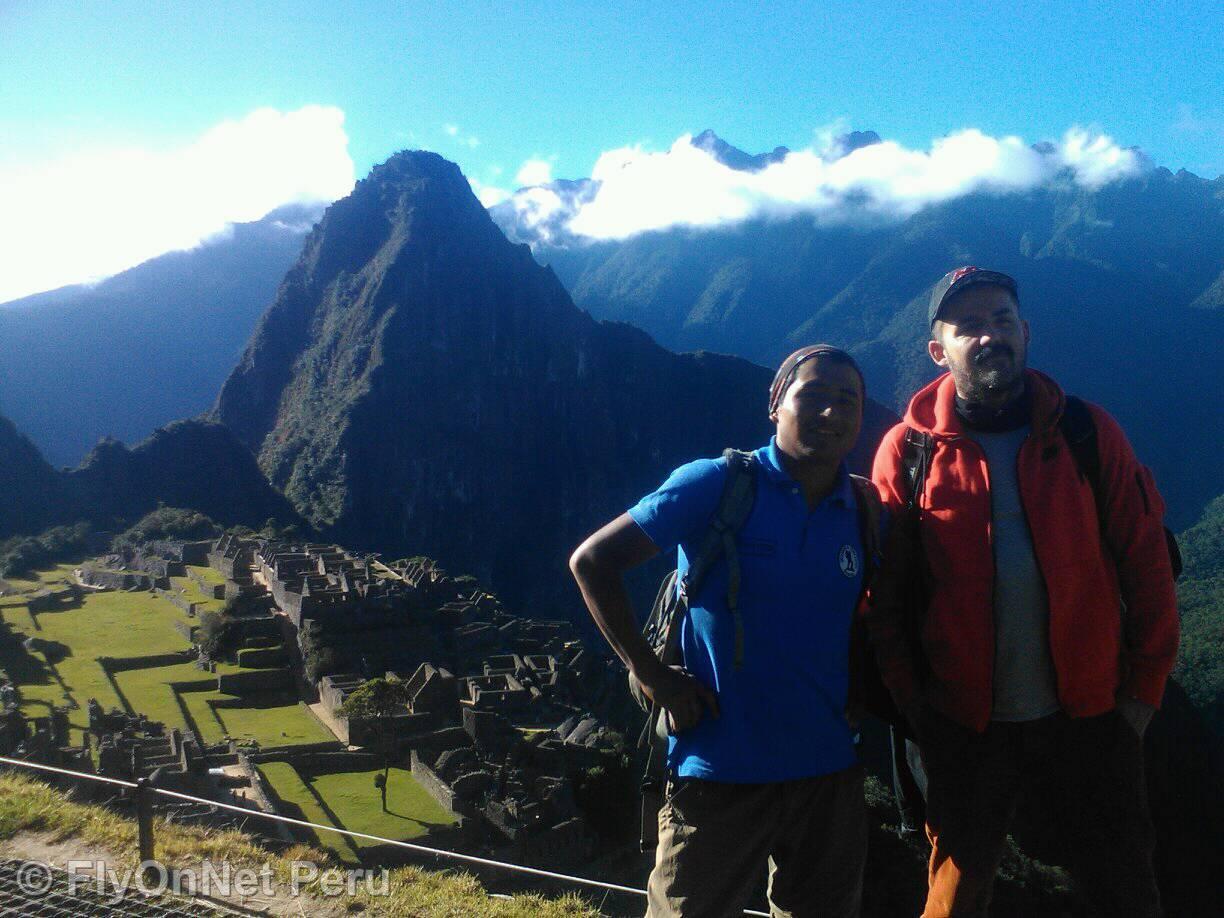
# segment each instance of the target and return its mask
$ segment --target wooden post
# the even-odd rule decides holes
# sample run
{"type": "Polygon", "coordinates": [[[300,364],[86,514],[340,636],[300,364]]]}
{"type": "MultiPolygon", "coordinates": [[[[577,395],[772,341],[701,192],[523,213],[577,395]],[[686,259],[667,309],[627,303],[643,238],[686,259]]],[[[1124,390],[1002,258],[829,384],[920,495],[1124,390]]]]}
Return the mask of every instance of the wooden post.
{"type": "Polygon", "coordinates": [[[139,856],[142,863],[154,860],[154,843],[152,813],[152,792],[149,788],[148,778],[142,777],[136,780],[135,798],[137,815],[139,856]]]}

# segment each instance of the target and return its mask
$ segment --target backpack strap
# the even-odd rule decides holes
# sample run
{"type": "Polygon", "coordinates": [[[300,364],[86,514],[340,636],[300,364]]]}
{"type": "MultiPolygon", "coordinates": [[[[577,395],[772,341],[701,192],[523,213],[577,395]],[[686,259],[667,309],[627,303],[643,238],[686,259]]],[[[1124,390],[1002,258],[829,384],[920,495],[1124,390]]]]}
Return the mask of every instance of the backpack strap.
{"type": "MultiPolygon", "coordinates": [[[[1101,484],[1102,473],[1096,424],[1086,403],[1075,395],[1068,395],[1065,399],[1063,412],[1059,420],[1059,428],[1071,452],[1081,479],[1087,481],[1092,491],[1097,512],[1099,526],[1103,536],[1106,529],[1105,509],[1106,503],[1101,484]]],[[[1176,538],[1168,526],[1163,526],[1166,544],[1175,581],[1180,576],[1184,566],[1176,538]]]]}
{"type": "Polygon", "coordinates": [[[850,478],[855,494],[860,534],[864,555],[863,582],[864,590],[880,564],[881,554],[881,538],[880,534],[882,511],[882,505],[877,489],[870,479],[851,474],[850,478]]]}
{"type": "Polygon", "coordinates": [[[698,592],[715,561],[721,556],[726,560],[728,571],[727,605],[733,619],[735,630],[734,669],[741,670],[744,653],[744,628],[738,602],[741,581],[738,554],[735,538],[750,514],[755,500],[756,477],[755,473],[756,457],[751,453],[727,448],[722,455],[728,462],[728,475],[718,507],[697,553],[690,561],[689,569],[677,586],[680,599],[686,609],[690,598],[698,592]]]}
{"type": "Polygon", "coordinates": [[[1080,477],[1090,485],[1100,515],[1104,505],[1100,488],[1101,470],[1096,424],[1086,404],[1082,399],[1070,395],[1065,398],[1064,410],[1059,420],[1059,428],[1074,458],[1080,477]]]}
{"type": "MultiPolygon", "coordinates": [[[[889,724],[898,724],[904,721],[883,681],[863,616],[855,614],[852,619],[850,633],[850,660],[849,701],[852,708],[866,712],[889,724]]],[[[879,493],[870,479],[851,474],[851,482],[854,488],[860,534],[865,559],[862,572],[861,602],[881,568],[883,508],[879,493]]]]}
{"type": "Polygon", "coordinates": [[[929,433],[911,428],[906,428],[902,458],[903,481],[907,490],[906,499],[906,510],[912,514],[918,509],[924,491],[934,446],[933,438],[929,433]]]}

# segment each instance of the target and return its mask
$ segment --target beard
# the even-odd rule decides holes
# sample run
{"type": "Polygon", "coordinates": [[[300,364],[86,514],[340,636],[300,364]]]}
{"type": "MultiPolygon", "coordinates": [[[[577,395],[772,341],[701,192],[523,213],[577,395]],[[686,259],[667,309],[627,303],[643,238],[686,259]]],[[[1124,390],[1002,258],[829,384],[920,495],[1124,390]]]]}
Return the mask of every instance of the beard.
{"type": "Polygon", "coordinates": [[[1004,344],[988,346],[958,368],[951,368],[958,391],[967,401],[996,401],[1002,396],[1022,389],[1025,364],[1023,357],[1018,357],[1011,346],[1004,344]]]}

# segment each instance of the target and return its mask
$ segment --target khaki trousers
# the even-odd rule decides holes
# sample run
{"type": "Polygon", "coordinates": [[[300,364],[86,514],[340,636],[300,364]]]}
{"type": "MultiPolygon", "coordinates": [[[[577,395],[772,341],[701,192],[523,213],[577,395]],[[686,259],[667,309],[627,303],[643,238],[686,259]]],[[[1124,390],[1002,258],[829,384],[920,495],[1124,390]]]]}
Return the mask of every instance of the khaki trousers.
{"type": "Polygon", "coordinates": [[[732,784],[692,779],[669,782],[668,797],[659,814],[659,839],[655,865],[648,884],[648,918],[717,918],[741,914],[768,864],[768,895],[771,914],[777,918],[857,918],[860,912],[868,830],[861,766],[857,766],[826,776],[766,784],[732,784]]]}

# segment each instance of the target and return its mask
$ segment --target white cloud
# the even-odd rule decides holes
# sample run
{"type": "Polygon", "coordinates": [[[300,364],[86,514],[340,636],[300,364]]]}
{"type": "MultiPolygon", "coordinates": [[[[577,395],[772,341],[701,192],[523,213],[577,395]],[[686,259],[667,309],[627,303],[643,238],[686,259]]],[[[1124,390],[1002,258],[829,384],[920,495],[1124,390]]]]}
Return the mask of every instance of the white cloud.
{"type": "Polygon", "coordinates": [[[514,196],[517,219],[528,228],[536,229],[551,221],[562,209],[565,203],[561,197],[550,188],[537,186],[525,189],[514,196]]]}
{"type": "Polygon", "coordinates": [[[176,149],[154,151],[135,147],[91,150],[45,164],[0,167],[0,260],[0,302],[59,286],[104,278],[168,251],[191,248],[235,223],[256,220],[283,203],[332,201],[348,193],[354,184],[354,166],[348,154],[343,112],[337,108],[311,105],[289,113],[259,108],[239,120],[221,122],[194,141],[176,149]]]}
{"type": "Polygon", "coordinates": [[[1101,134],[1094,135],[1081,128],[1073,128],[1067,132],[1059,149],[1060,162],[1074,172],[1078,182],[1088,188],[1098,188],[1108,183],[1137,171],[1139,163],[1139,157],[1134,150],[1120,148],[1108,136],[1101,134]]]}
{"type": "Polygon", "coordinates": [[[485,208],[490,208],[510,198],[512,194],[509,190],[483,183],[477,179],[469,177],[468,181],[473,191],[485,208]]]}
{"type": "Polygon", "coordinates": [[[520,186],[530,186],[546,184],[552,180],[552,162],[538,158],[532,158],[525,161],[520,168],[516,176],[516,180],[520,186]]]}
{"type": "MultiPolygon", "coordinates": [[[[1035,187],[1063,175],[1090,189],[1137,172],[1142,167],[1139,154],[1119,147],[1110,137],[1075,127],[1058,142],[1035,149],[1016,136],[993,137],[971,128],[935,140],[928,150],[909,149],[891,140],[862,147],[838,158],[829,156],[835,125],[817,132],[812,148],[795,152],[757,172],[733,170],[692,144],[690,135],[683,135],[665,152],[648,152],[639,147],[627,147],[602,153],[592,172],[598,190],[576,207],[566,226],[571,233],[596,239],[622,238],[640,232],[676,226],[710,227],[754,217],[809,212],[831,219],[853,219],[864,215],[904,218],[927,206],[978,191],[1006,193],[1035,187]]],[[[536,226],[557,212],[554,203],[541,200],[535,188],[515,195],[515,209],[524,226],[536,226]]]]}

